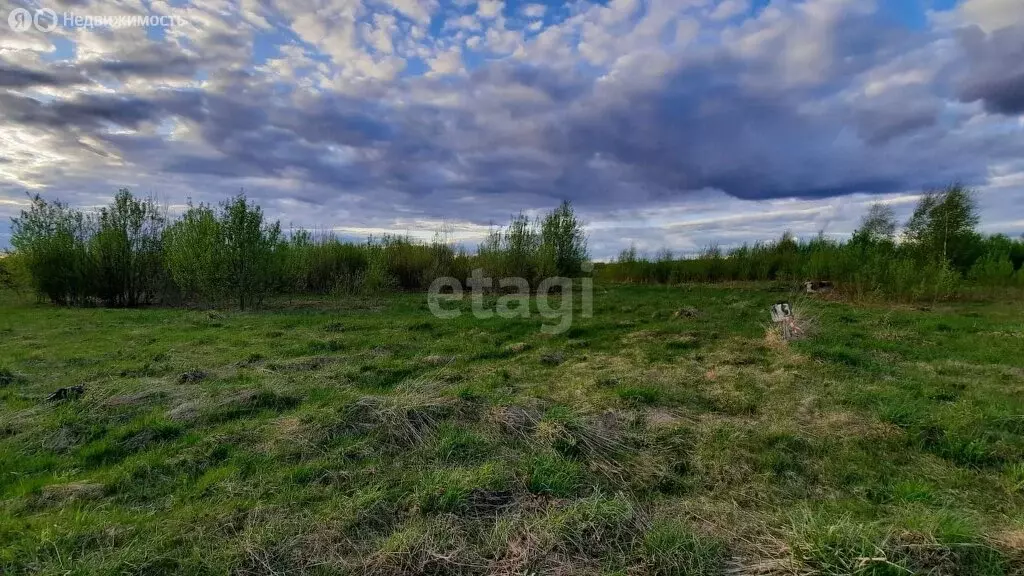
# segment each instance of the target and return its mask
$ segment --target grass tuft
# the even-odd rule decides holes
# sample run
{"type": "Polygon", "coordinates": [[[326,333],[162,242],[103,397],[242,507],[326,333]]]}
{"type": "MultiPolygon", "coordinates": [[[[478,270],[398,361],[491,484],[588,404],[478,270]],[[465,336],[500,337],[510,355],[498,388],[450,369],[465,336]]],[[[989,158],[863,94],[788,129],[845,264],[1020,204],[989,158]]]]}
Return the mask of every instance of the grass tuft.
{"type": "Polygon", "coordinates": [[[682,575],[693,576],[720,574],[725,557],[726,546],[720,539],[698,533],[691,528],[677,521],[660,521],[654,523],[645,534],[642,546],[644,562],[650,574],[669,576],[682,575]]]}

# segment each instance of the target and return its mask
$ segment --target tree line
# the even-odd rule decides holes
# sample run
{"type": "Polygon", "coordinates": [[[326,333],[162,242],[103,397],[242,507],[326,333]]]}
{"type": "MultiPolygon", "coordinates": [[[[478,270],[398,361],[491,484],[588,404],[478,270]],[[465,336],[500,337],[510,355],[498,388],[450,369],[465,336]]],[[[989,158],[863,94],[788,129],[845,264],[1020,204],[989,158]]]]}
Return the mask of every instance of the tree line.
{"type": "Polygon", "coordinates": [[[0,281],[13,288],[23,284],[55,304],[127,307],[155,304],[233,304],[242,310],[260,306],[269,295],[280,294],[374,294],[389,290],[425,290],[437,277],[453,277],[465,282],[474,268],[482,268],[491,277],[516,276],[526,278],[534,286],[548,276],[579,277],[589,259],[583,225],[567,201],[538,220],[516,215],[507,227],[494,228],[478,251],[472,254],[438,238],[430,243],[418,243],[401,236],[385,236],[360,243],[343,241],[331,234],[315,234],[306,230],[283,232],[279,222],[269,222],[260,207],[241,194],[216,205],[191,205],[179,218],[172,218],[151,198],[140,198],[121,188],[109,206],[87,213],[61,202],[32,197],[30,206],[12,220],[12,253],[0,260],[0,281]]]}
{"type": "MultiPolygon", "coordinates": [[[[88,212],[34,195],[29,207],[12,220],[12,253],[0,259],[0,288],[28,287],[55,304],[127,307],[154,304],[233,304],[242,309],[256,307],[273,294],[373,294],[391,290],[425,290],[437,277],[454,277],[464,282],[477,267],[492,277],[524,277],[534,286],[549,276],[579,277],[589,259],[583,225],[567,201],[538,220],[519,214],[507,226],[495,228],[473,254],[439,238],[422,244],[401,236],[386,236],[355,243],[301,229],[284,232],[279,222],[270,222],[256,204],[240,194],[217,205],[190,205],[183,215],[174,219],[151,198],[140,198],[122,188],[109,206],[88,212]]],[[[745,245],[725,251],[713,246],[693,258],[676,258],[666,249],[649,258],[628,247],[612,263],[598,266],[595,273],[605,280],[641,283],[831,280],[851,296],[913,300],[952,298],[968,287],[999,289],[1024,286],[1024,240],[1001,235],[985,236],[976,231],[979,221],[974,193],[960,184],[924,194],[902,230],[889,206],[874,204],[850,240],[841,243],[822,235],[802,241],[787,233],[775,241],[745,245]]]]}
{"type": "Polygon", "coordinates": [[[694,258],[676,258],[666,249],[651,258],[638,254],[635,248],[624,249],[614,262],[597,268],[599,277],[616,281],[646,283],[721,282],[732,281],[779,281],[795,283],[810,280],[830,280],[851,296],[912,300],[953,298],[966,288],[979,287],[996,290],[1011,287],[1024,287],[1024,238],[1012,239],[1004,235],[984,236],[977,231],[979,220],[974,192],[961,185],[952,185],[943,189],[925,192],[901,231],[891,207],[877,202],[871,207],[850,240],[840,243],[821,234],[811,240],[798,240],[788,232],[775,241],[740,246],[726,252],[712,245],[694,258]]]}

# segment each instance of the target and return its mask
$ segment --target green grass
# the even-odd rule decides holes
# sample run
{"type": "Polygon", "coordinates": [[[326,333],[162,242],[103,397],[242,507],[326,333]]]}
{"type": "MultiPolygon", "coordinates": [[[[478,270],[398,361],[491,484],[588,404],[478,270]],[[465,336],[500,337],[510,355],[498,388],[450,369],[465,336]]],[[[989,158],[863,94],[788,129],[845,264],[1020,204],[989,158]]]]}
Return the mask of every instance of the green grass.
{"type": "Polygon", "coordinates": [[[918,308],[793,299],[817,321],[813,335],[787,345],[765,332],[768,306],[786,295],[756,286],[710,287],[597,285],[593,318],[576,317],[570,330],[556,337],[540,332],[543,319],[432,318],[423,295],[401,294],[375,299],[288,299],[248,313],[168,309],[63,309],[0,296],[0,574],[437,573],[721,574],[731,570],[832,574],[1022,574],[1024,558],[1024,307],[1013,301],[974,302],[918,308]],[[81,383],[87,388],[81,399],[46,403],[49,392],[81,383]],[[695,315],[673,314],[685,306],[700,311],[695,315]]]}

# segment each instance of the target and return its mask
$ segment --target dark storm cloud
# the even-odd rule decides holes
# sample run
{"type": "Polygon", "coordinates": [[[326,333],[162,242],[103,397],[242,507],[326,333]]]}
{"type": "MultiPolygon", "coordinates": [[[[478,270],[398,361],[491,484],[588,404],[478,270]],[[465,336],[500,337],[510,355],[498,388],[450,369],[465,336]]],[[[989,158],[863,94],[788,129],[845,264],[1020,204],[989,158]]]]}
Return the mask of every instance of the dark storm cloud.
{"type": "MultiPolygon", "coordinates": [[[[717,187],[736,197],[752,199],[790,196],[811,197],[842,195],[857,191],[885,192],[932,184],[928,171],[909,170],[918,160],[898,138],[909,137],[935,124],[937,110],[930,107],[890,109],[881,115],[867,111],[861,115],[840,102],[808,112],[800,106],[808,98],[805,89],[767,91],[744,86],[741,82],[722,79],[743,77],[742,62],[716,59],[684,67],[673,74],[664,84],[571,119],[560,132],[554,150],[578,167],[594,156],[614,159],[619,163],[633,167],[652,188],[666,192],[717,187]]],[[[985,173],[987,158],[962,158],[959,178],[975,181],[985,173]]]]}
{"type": "Polygon", "coordinates": [[[333,95],[325,95],[303,107],[302,114],[295,114],[290,110],[275,109],[274,125],[300,136],[309,142],[331,142],[357,146],[368,145],[374,142],[390,140],[394,138],[394,127],[387,122],[388,109],[370,102],[333,95]]]}
{"type": "MultiPolygon", "coordinates": [[[[864,77],[881,66],[928,47],[934,36],[895,28],[871,14],[843,15],[830,27],[802,39],[799,25],[778,34],[757,32],[772,21],[739,26],[735,45],[750,37],[768,38],[745,54],[726,44],[675,54],[660,74],[645,75],[645,61],[614,74],[545,62],[485,61],[462,76],[402,76],[389,85],[341,92],[277,84],[273,78],[232,63],[186,91],[169,90],[155,81],[143,95],[62,95],[50,101],[0,93],[0,113],[6,123],[78,135],[84,132],[117,150],[131,164],[184,179],[279,179],[302,183],[302,191],[287,194],[315,204],[342,192],[409,204],[425,214],[451,214],[450,198],[466,196],[486,197],[486,202],[466,207],[459,217],[480,221],[497,205],[544,205],[565,198],[591,208],[667,200],[702,189],[719,189],[736,198],[825,197],[902,191],[936,186],[954,179],[973,184],[986,181],[990,165],[1024,156],[1023,141],[992,130],[960,131],[964,119],[947,110],[950,99],[981,100],[990,111],[1011,115],[1024,110],[1024,33],[964,31],[959,44],[964,52],[945,76],[911,85],[894,84],[880,93],[866,94],[864,77]],[[187,122],[189,142],[178,142],[164,134],[109,133],[110,124],[133,130],[170,120],[187,122]],[[785,60],[792,44],[818,58],[785,60]]],[[[161,44],[130,54],[125,59],[82,63],[75,69],[48,64],[41,70],[0,63],[0,87],[11,89],[77,87],[110,77],[121,80],[190,77],[229,53],[247,50],[248,37],[216,31],[186,57],[161,44]]]]}
{"type": "Polygon", "coordinates": [[[106,61],[97,63],[88,67],[92,71],[99,73],[106,73],[119,78],[130,77],[150,78],[157,77],[189,77],[197,72],[197,63],[195,59],[175,54],[165,54],[158,52],[152,52],[126,61],[106,61]]]}
{"type": "Polygon", "coordinates": [[[199,94],[183,92],[168,92],[154,98],[85,95],[69,100],[61,100],[46,102],[23,96],[0,93],[0,118],[12,124],[47,128],[59,131],[74,128],[99,132],[107,123],[122,127],[137,128],[142,122],[156,122],[171,115],[198,118],[202,115],[199,94]]]}
{"type": "Polygon", "coordinates": [[[441,85],[429,79],[408,80],[402,89],[413,95],[422,90],[495,95],[497,102],[470,100],[462,107],[421,104],[389,109],[379,104],[323,97],[300,107],[280,108],[252,102],[233,102],[212,117],[203,134],[223,153],[259,174],[299,168],[315,183],[361,187],[386,186],[420,197],[440,187],[487,195],[526,193],[593,204],[622,200],[624,184],[656,197],[702,188],[719,188],[739,198],[822,197],[861,192],[886,192],[935,186],[952,178],[971,183],[984,181],[990,161],[1013,157],[1021,151],[1019,142],[994,142],[985,136],[956,142],[935,133],[951,126],[940,125],[941,97],[900,90],[876,100],[851,105],[833,96],[847,87],[849,77],[901,52],[922,46],[924,40],[906,38],[885,27],[873,28],[869,18],[855,17],[837,26],[835,69],[817,84],[768,88],[755,80],[772,74],[768,60],[744,61],[719,55],[682,63],[659,83],[644,89],[625,88],[606,99],[594,93],[592,79],[533,66],[498,63],[477,69],[466,79],[441,85]],[[306,143],[367,147],[373,155],[336,161],[306,143]],[[514,87],[532,88],[545,96],[544,101],[501,100],[502,94],[514,87]],[[816,99],[827,103],[808,112],[803,104],[816,99]],[[251,109],[259,110],[240,122],[237,115],[251,109]],[[949,158],[945,168],[935,168],[936,158],[949,158]],[[625,182],[608,179],[625,174],[631,178],[625,182]],[[277,130],[259,128],[269,121],[277,130]]]}
{"type": "Polygon", "coordinates": [[[999,29],[988,34],[976,27],[962,30],[961,41],[966,51],[967,61],[966,72],[961,80],[959,96],[965,102],[981,101],[989,112],[1013,116],[1024,114],[1024,25],[999,29]]]}
{"type": "Polygon", "coordinates": [[[576,71],[553,70],[534,65],[515,62],[498,61],[491,65],[474,71],[471,75],[469,85],[474,86],[497,86],[510,87],[519,86],[539,90],[553,102],[567,103],[580,97],[589,89],[589,83],[576,71]]]}
{"type": "Polygon", "coordinates": [[[147,48],[134,52],[129,60],[102,60],[86,62],[76,67],[65,65],[50,65],[45,69],[35,69],[17,65],[0,59],[0,88],[17,89],[25,89],[37,87],[65,87],[90,84],[102,79],[153,78],[189,77],[195,74],[198,64],[196,59],[173,53],[164,48],[147,48]]]}
{"type": "Polygon", "coordinates": [[[35,70],[22,67],[0,61],[0,88],[7,88],[20,89],[39,86],[53,87],[58,86],[67,86],[75,84],[81,84],[89,82],[78,70],[68,69],[51,71],[35,70]]]}
{"type": "Polygon", "coordinates": [[[62,129],[73,127],[89,127],[96,128],[107,122],[124,127],[135,127],[144,121],[158,118],[158,108],[150,101],[137,98],[116,99],[97,97],[88,97],[74,101],[60,101],[52,103],[45,103],[31,98],[11,95],[0,95],[0,111],[5,121],[21,125],[62,129]]]}
{"type": "MultiPolygon", "coordinates": [[[[204,141],[224,156],[215,160],[191,156],[167,158],[164,168],[172,171],[223,176],[282,176],[291,171],[316,184],[358,190],[384,186],[418,197],[442,188],[488,195],[528,193],[551,198],[568,198],[584,204],[612,203],[634,194],[622,188],[644,189],[649,197],[671,196],[682,190],[717,188],[739,198],[822,197],[861,192],[888,192],[934,186],[953,178],[972,183],[983,180],[989,161],[1021,152],[1020,142],[931,140],[928,130],[940,130],[938,99],[908,92],[854,106],[837,101],[809,112],[801,108],[811,92],[822,92],[823,86],[768,89],[745,85],[741,79],[753,71],[747,62],[719,57],[685,63],[658,84],[642,90],[629,89],[603,100],[583,78],[568,78],[521,67],[480,71],[447,91],[498,94],[515,85],[532,87],[549,97],[544,102],[471,102],[466,108],[417,104],[396,108],[353,98],[320,95],[298,106],[276,100],[270,92],[207,96],[200,126],[204,141]],[[326,145],[357,147],[358,151],[339,158],[326,145]],[[945,169],[934,168],[936,158],[957,158],[945,169]],[[629,175],[628,183],[611,177],[629,175]],[[531,127],[522,129],[520,115],[531,127]],[[909,105],[900,99],[912,95],[909,105]]],[[[412,94],[435,85],[413,80],[402,88],[412,94]]],[[[142,106],[130,119],[148,116],[155,108],[142,106]]]]}

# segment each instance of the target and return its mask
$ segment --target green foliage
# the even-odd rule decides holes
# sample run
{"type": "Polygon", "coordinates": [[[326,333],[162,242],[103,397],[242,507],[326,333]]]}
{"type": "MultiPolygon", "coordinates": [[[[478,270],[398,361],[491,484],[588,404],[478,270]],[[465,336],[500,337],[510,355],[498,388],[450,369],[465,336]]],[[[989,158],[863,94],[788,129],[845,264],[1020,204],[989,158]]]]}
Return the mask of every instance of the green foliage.
{"type": "MultiPolygon", "coordinates": [[[[13,221],[16,260],[23,261],[34,288],[55,303],[79,305],[97,300],[108,306],[136,306],[151,302],[172,303],[182,300],[198,303],[234,302],[241,309],[259,306],[270,293],[373,294],[394,290],[425,290],[441,276],[466,281],[474,268],[482,268],[489,277],[522,277],[534,286],[549,275],[574,276],[582,275],[587,256],[583,227],[569,203],[563,203],[542,220],[532,221],[523,214],[513,218],[509,226],[492,234],[475,256],[455,248],[441,235],[428,245],[400,236],[386,236],[359,244],[341,241],[329,234],[317,237],[302,229],[283,235],[278,222],[266,222],[261,208],[240,194],[217,206],[191,205],[179,219],[170,222],[152,199],[139,200],[124,188],[118,192],[111,205],[88,215],[57,201],[49,202],[36,195],[30,208],[13,221]]],[[[14,287],[16,278],[6,264],[0,270],[0,283],[14,287]]]]}
{"type": "Polygon", "coordinates": [[[540,275],[541,264],[540,257],[541,238],[537,225],[522,213],[512,218],[507,228],[492,231],[485,242],[480,246],[478,252],[480,264],[490,275],[500,277],[517,277],[526,279],[531,285],[535,285],[540,275]]]}
{"type": "Polygon", "coordinates": [[[88,252],[88,241],[91,234],[86,220],[82,213],[58,201],[49,202],[38,195],[31,198],[31,207],[27,210],[22,210],[19,217],[12,219],[12,245],[18,253],[24,257],[35,290],[55,304],[82,304],[93,294],[95,273],[94,264],[88,252]]]}
{"type": "Polygon", "coordinates": [[[561,205],[546,216],[541,224],[540,239],[541,273],[545,276],[577,277],[582,274],[584,263],[588,260],[587,243],[582,223],[576,216],[569,202],[564,200],[561,205]]]}
{"type": "Polygon", "coordinates": [[[897,226],[894,210],[888,205],[880,203],[873,203],[863,219],[859,228],[854,234],[854,240],[868,243],[875,242],[893,241],[897,226]]]}
{"type": "Polygon", "coordinates": [[[30,285],[31,279],[25,266],[25,259],[22,255],[15,253],[5,253],[0,255],[0,290],[10,290],[18,292],[30,285]]]}
{"type": "Polygon", "coordinates": [[[265,224],[261,207],[250,203],[242,193],[221,205],[220,224],[223,243],[220,248],[222,252],[220,257],[225,266],[225,292],[237,302],[241,310],[260,304],[273,287],[278,263],[275,259],[281,236],[280,223],[265,224]]]}
{"type": "Polygon", "coordinates": [[[210,207],[201,204],[197,206],[191,206],[179,220],[166,229],[164,240],[165,256],[165,264],[171,277],[186,298],[194,300],[201,299],[211,300],[220,296],[224,270],[222,264],[220,247],[223,243],[222,233],[216,215],[210,207]]]}
{"type": "Polygon", "coordinates": [[[563,202],[560,206],[549,213],[542,220],[532,221],[524,214],[516,215],[505,229],[493,230],[478,250],[477,264],[493,277],[516,277],[526,279],[529,284],[535,287],[545,278],[556,276],[567,277],[578,277],[584,274],[584,265],[589,258],[583,224],[576,216],[569,202],[563,202]]]}
{"type": "Polygon", "coordinates": [[[11,272],[9,264],[4,258],[0,257],[0,288],[11,289],[15,289],[15,283],[14,274],[11,272]]]}
{"type": "Polygon", "coordinates": [[[967,276],[971,281],[988,286],[1008,286],[1014,283],[1015,272],[1013,263],[1008,254],[987,253],[976,261],[970,269],[967,276]]]}
{"type": "Polygon", "coordinates": [[[960,272],[967,272],[975,256],[980,238],[975,229],[979,221],[974,193],[961,185],[955,184],[943,190],[926,192],[919,202],[906,226],[904,233],[908,247],[914,252],[919,260],[925,262],[948,262],[960,272]]]}
{"type": "Polygon", "coordinates": [[[644,556],[653,573],[662,576],[702,575],[719,574],[725,557],[726,547],[722,541],[714,537],[703,535],[677,521],[658,521],[648,530],[644,538],[643,545],[644,556]]]}
{"type": "Polygon", "coordinates": [[[136,306],[154,300],[163,289],[162,237],[165,220],[164,215],[152,199],[138,200],[126,189],[120,189],[111,206],[103,208],[93,218],[93,234],[89,242],[89,251],[95,263],[95,294],[106,304],[112,306],[136,306]]]}
{"type": "Polygon", "coordinates": [[[455,574],[720,574],[746,570],[805,574],[1019,574],[1019,518],[1024,517],[1024,402],[1019,390],[1024,311],[1015,297],[924,308],[807,301],[823,330],[782,347],[764,340],[763,319],[778,294],[761,286],[691,286],[684,289],[600,283],[594,297],[595,316],[554,340],[536,331],[536,322],[495,318],[439,321],[424,308],[422,294],[392,293],[340,303],[318,297],[268,314],[149,309],[128,312],[39,306],[0,295],[0,572],[6,574],[230,573],[455,574]],[[43,402],[57,387],[86,383],[85,396],[62,402],[43,402]],[[662,354],[667,344],[684,335],[701,343],[694,355],[662,354]],[[558,369],[532,360],[555,347],[567,353],[558,369]],[[492,353],[514,341],[533,350],[514,357],[492,353]],[[587,350],[563,347],[562,339],[587,338],[587,350]],[[683,304],[701,311],[698,316],[672,316],[683,304]],[[455,358],[443,367],[424,361],[432,355],[455,358]]]}
{"type": "Polygon", "coordinates": [[[281,260],[284,264],[281,274],[280,291],[320,294],[340,293],[347,294],[357,293],[361,290],[369,264],[369,252],[367,247],[340,241],[331,234],[317,240],[306,230],[298,230],[291,233],[289,241],[280,247],[281,260]]]}
{"type": "Polygon", "coordinates": [[[985,238],[973,231],[978,222],[972,192],[960,186],[952,186],[944,190],[925,194],[906,227],[902,241],[896,242],[896,222],[892,209],[882,204],[874,204],[848,242],[837,242],[821,234],[809,240],[797,240],[788,232],[776,241],[737,247],[724,254],[714,245],[693,258],[674,259],[669,251],[662,251],[651,260],[639,255],[634,247],[624,250],[614,263],[601,267],[601,277],[616,281],[650,283],[831,280],[843,291],[855,297],[882,297],[899,300],[939,300],[953,298],[970,286],[1001,287],[1023,284],[1020,270],[1024,262],[1024,239],[1014,240],[998,235],[985,238]]]}
{"type": "MultiPolygon", "coordinates": [[[[585,275],[588,254],[583,226],[568,201],[535,221],[520,213],[505,227],[494,230],[473,255],[455,248],[441,235],[428,245],[400,236],[387,236],[362,243],[343,242],[329,234],[316,236],[302,229],[283,234],[278,222],[267,222],[260,208],[240,194],[215,208],[204,204],[190,207],[179,219],[170,222],[151,199],[141,200],[121,189],[111,205],[89,214],[34,196],[31,206],[12,222],[14,252],[0,267],[0,283],[7,288],[27,284],[54,303],[77,305],[99,302],[109,306],[133,306],[153,302],[232,302],[242,309],[260,305],[269,294],[376,294],[392,290],[424,290],[442,276],[465,281],[477,267],[491,278],[520,277],[536,288],[545,277],[585,275]]],[[[1024,239],[1012,240],[1004,236],[981,237],[974,230],[978,220],[971,190],[954,186],[925,194],[907,224],[901,241],[895,241],[896,222],[889,206],[874,204],[849,242],[836,242],[823,234],[801,241],[788,232],[775,241],[744,245],[725,252],[713,245],[695,257],[680,259],[665,249],[651,259],[639,255],[634,246],[622,251],[614,263],[599,267],[604,279],[643,283],[831,280],[852,296],[913,300],[947,300],[974,286],[1002,288],[1024,285],[1024,239]]]]}

